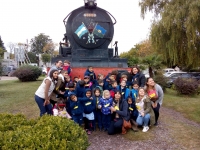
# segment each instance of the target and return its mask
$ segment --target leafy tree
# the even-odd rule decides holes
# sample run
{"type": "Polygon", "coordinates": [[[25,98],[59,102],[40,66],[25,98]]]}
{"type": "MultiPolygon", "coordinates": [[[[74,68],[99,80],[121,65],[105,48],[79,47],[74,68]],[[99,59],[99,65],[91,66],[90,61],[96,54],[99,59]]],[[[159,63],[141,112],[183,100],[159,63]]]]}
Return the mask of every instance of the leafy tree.
{"type": "Polygon", "coordinates": [[[29,52],[27,53],[31,63],[39,63],[37,61],[37,57],[35,53],[29,52]]]}
{"type": "Polygon", "coordinates": [[[50,62],[51,58],[51,55],[49,54],[43,54],[42,53],[41,58],[45,65],[46,65],[47,62],[50,62]]]}
{"type": "Polygon", "coordinates": [[[1,49],[6,50],[4,46],[4,44],[1,38],[1,35],[0,38],[0,48],[3,48],[1,49]]]}
{"type": "Polygon", "coordinates": [[[55,44],[52,41],[49,36],[42,33],[41,33],[39,34],[37,35],[39,36],[34,36],[36,37],[32,38],[30,42],[31,46],[31,51],[37,54],[41,54],[45,52],[45,53],[52,54],[55,48],[55,44]]]}
{"type": "Polygon", "coordinates": [[[0,56],[0,58],[0,76],[2,76],[3,71],[2,60],[0,56]]]}
{"type": "Polygon", "coordinates": [[[147,10],[153,11],[154,13],[159,15],[160,20],[156,20],[152,25],[151,34],[152,45],[156,50],[161,52],[168,66],[171,66],[177,64],[180,66],[183,66],[189,69],[200,65],[200,12],[199,14],[200,8],[200,1],[198,0],[187,1],[179,0],[144,0],[140,3],[142,14],[143,16],[147,10]]]}
{"type": "Polygon", "coordinates": [[[148,68],[150,77],[153,77],[153,69],[159,69],[161,66],[162,60],[161,55],[156,54],[152,54],[150,55],[149,55],[144,58],[143,57],[142,63],[146,64],[147,66],[148,64],[148,68]]]}
{"type": "Polygon", "coordinates": [[[3,57],[5,51],[6,53],[6,50],[1,47],[0,48],[0,57],[3,57]]]}

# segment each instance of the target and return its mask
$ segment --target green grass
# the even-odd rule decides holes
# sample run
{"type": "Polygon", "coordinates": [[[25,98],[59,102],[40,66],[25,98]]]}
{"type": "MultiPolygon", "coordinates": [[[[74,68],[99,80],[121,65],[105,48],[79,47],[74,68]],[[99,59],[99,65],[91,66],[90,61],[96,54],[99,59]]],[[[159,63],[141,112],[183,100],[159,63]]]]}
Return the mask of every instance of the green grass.
{"type": "Polygon", "coordinates": [[[37,105],[35,102],[34,98],[34,94],[37,89],[41,83],[43,78],[39,78],[39,80],[32,82],[21,82],[18,80],[0,81],[0,113],[14,113],[12,114],[20,113],[24,114],[29,118],[34,118],[38,116],[39,116],[39,110],[37,105]]]}
{"type": "Polygon", "coordinates": [[[167,90],[165,94],[163,102],[163,106],[165,106],[169,108],[171,108],[177,111],[182,113],[185,117],[196,122],[200,123],[200,95],[191,96],[183,95],[178,95],[177,92],[171,89],[167,89],[167,90]]]}

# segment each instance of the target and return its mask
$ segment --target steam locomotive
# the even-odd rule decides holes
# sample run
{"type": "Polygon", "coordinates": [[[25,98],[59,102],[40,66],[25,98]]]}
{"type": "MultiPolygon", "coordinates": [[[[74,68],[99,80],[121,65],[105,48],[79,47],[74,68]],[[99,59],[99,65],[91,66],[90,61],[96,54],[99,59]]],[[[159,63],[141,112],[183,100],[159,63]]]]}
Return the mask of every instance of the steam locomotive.
{"type": "Polygon", "coordinates": [[[114,26],[116,23],[116,19],[107,11],[101,8],[97,7],[96,0],[84,0],[84,6],[76,9],[71,12],[65,17],[63,21],[66,29],[66,33],[64,35],[64,42],[60,42],[59,53],[57,57],[52,58],[52,63],[58,60],[70,60],[72,68],[84,68],[88,66],[92,66],[95,68],[127,68],[127,59],[122,59],[118,57],[118,51],[117,42],[115,42],[115,49],[108,47],[111,42],[113,38],[114,32],[114,26]]]}

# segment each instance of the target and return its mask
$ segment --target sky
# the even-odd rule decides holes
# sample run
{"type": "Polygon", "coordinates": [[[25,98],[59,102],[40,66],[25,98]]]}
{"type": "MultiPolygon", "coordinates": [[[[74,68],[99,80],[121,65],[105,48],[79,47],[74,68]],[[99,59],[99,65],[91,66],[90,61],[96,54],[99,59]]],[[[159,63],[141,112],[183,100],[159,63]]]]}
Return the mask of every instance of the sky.
{"type": "MultiPolygon", "coordinates": [[[[0,15],[0,35],[2,39],[7,50],[9,51],[8,44],[9,42],[16,43],[26,43],[27,39],[29,41],[40,33],[44,33],[45,35],[49,35],[53,42],[58,43],[61,41],[65,32],[65,27],[63,23],[63,19],[73,10],[84,5],[84,0],[1,0],[0,15]]],[[[125,52],[130,50],[136,44],[147,38],[149,34],[151,25],[152,15],[148,13],[144,20],[141,17],[139,4],[139,0],[97,0],[97,6],[102,8],[106,10],[112,14],[116,18],[117,22],[114,26],[114,30],[113,45],[114,41],[118,41],[118,45],[119,53],[125,52]]]]}

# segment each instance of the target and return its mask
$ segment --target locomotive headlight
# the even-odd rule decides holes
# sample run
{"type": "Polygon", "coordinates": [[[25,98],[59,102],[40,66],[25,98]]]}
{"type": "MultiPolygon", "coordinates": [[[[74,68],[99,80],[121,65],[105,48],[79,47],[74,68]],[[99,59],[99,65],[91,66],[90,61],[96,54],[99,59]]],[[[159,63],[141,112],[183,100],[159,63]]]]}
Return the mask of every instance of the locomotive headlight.
{"type": "Polygon", "coordinates": [[[85,4],[85,7],[88,8],[96,8],[97,2],[96,4],[96,0],[84,0],[85,4]]]}

